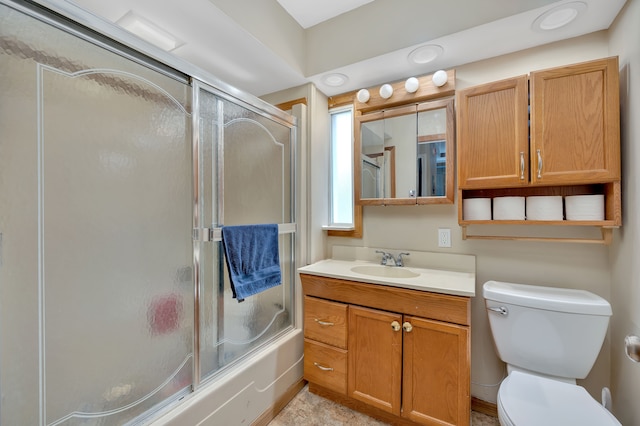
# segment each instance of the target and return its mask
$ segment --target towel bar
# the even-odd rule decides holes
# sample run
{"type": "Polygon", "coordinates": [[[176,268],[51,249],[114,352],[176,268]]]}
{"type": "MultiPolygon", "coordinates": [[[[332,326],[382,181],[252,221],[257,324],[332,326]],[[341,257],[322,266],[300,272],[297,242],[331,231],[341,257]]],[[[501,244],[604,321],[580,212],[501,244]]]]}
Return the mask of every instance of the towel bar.
{"type": "MultiPolygon", "coordinates": [[[[217,242],[221,241],[221,227],[215,228],[194,228],[193,230],[192,237],[194,241],[208,242],[209,241],[213,242],[217,242]]],[[[297,229],[296,223],[285,223],[283,224],[278,224],[278,228],[279,234],[295,233],[297,229]]]]}

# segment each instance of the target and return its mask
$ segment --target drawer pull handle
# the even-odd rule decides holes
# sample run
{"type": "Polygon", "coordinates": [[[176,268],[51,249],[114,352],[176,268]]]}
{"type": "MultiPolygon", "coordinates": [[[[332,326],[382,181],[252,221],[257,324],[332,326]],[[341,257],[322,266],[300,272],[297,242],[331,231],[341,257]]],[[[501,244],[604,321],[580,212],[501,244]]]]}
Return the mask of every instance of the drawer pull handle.
{"type": "Polygon", "coordinates": [[[398,321],[393,321],[391,324],[393,331],[399,331],[401,327],[398,321]]]}
{"type": "Polygon", "coordinates": [[[321,370],[324,371],[334,371],[334,369],[330,367],[323,366],[316,362],[314,362],[314,366],[315,366],[321,370]]]}
{"type": "Polygon", "coordinates": [[[522,150],[520,153],[520,180],[524,180],[525,164],[524,153],[522,150]]]}
{"type": "Polygon", "coordinates": [[[317,319],[313,319],[321,326],[333,326],[336,325],[332,322],[323,321],[316,318],[317,319]]]}
{"type": "Polygon", "coordinates": [[[404,322],[403,324],[403,328],[405,332],[411,332],[413,328],[412,324],[408,322],[404,322]]]}

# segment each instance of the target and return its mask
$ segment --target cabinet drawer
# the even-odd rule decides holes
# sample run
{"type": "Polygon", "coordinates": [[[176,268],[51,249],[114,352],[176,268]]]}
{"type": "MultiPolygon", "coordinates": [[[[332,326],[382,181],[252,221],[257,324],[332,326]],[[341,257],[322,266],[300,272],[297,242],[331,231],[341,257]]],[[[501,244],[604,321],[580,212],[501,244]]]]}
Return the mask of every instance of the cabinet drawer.
{"type": "Polygon", "coordinates": [[[304,378],[310,382],[317,384],[345,395],[347,391],[347,351],[342,349],[336,348],[320,343],[305,339],[304,348],[304,378]]]}
{"type": "Polygon", "coordinates": [[[347,348],[347,309],[348,305],[316,298],[305,296],[304,333],[305,337],[334,346],[345,349],[347,348]]]}

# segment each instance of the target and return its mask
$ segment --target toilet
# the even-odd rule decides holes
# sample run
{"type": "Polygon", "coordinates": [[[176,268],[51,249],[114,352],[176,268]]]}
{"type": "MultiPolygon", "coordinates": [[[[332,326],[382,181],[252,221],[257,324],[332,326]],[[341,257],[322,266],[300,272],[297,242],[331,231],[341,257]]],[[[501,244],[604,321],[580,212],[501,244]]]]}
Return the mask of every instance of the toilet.
{"type": "Polygon", "coordinates": [[[576,384],[576,379],[583,379],[588,375],[600,351],[612,312],[608,302],[595,294],[581,290],[537,286],[489,281],[482,286],[491,330],[499,357],[507,364],[507,376],[500,385],[497,400],[498,415],[501,426],[566,426],[570,425],[591,426],[621,425],[616,418],[602,405],[590,396],[584,388],[576,384]]]}

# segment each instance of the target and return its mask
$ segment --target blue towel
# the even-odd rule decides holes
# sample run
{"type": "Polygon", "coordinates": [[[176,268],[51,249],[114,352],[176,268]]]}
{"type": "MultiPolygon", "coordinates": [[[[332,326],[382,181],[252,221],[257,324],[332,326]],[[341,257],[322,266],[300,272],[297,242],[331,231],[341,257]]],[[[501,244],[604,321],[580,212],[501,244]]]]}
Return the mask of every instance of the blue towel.
{"type": "Polygon", "coordinates": [[[258,224],[256,225],[230,226],[222,226],[222,240],[234,298],[241,302],[247,297],[258,293],[274,286],[281,284],[281,275],[278,246],[278,224],[258,224]]]}

